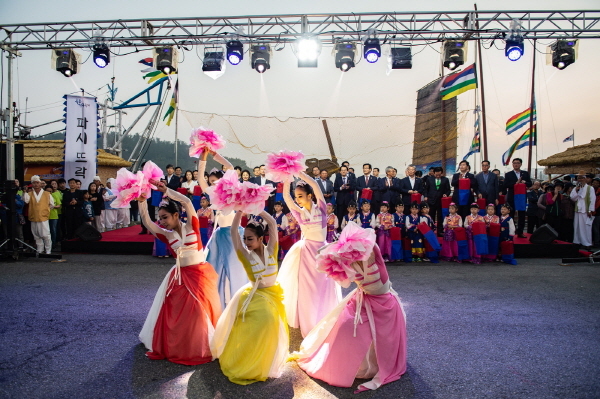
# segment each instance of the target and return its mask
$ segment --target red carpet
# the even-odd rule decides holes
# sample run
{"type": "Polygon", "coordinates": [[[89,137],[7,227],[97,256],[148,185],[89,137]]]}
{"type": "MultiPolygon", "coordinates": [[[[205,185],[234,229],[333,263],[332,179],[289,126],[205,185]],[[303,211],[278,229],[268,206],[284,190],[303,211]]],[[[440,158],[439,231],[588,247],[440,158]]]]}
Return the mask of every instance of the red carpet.
{"type": "Polygon", "coordinates": [[[78,239],[66,241],[62,242],[61,247],[62,252],[73,253],[110,254],[136,254],[151,255],[154,243],[154,237],[150,234],[139,235],[142,227],[138,225],[133,227],[124,228],[103,233],[101,241],[82,241],[78,239]]]}
{"type": "Polygon", "coordinates": [[[108,232],[102,233],[102,237],[101,242],[112,242],[117,241],[121,242],[125,241],[134,242],[154,242],[154,238],[152,234],[138,234],[141,230],[141,226],[135,226],[114,230],[108,232]]]}

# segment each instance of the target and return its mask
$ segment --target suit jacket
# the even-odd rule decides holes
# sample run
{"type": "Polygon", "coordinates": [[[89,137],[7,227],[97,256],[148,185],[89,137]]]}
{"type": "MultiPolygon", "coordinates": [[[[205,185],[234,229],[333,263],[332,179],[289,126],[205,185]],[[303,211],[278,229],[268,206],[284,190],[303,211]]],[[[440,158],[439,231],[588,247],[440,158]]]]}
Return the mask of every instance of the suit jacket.
{"type": "MultiPolygon", "coordinates": [[[[452,197],[453,202],[458,205],[459,201],[458,202],[459,192],[459,179],[461,174],[460,172],[453,175],[451,184],[454,190],[452,197]]],[[[474,175],[469,172],[464,176],[470,179],[471,183],[472,194],[471,194],[469,199],[468,204],[469,205],[475,201],[474,195],[477,191],[477,182],[474,175]]]]}
{"type": "Polygon", "coordinates": [[[381,201],[387,201],[391,210],[399,200],[401,180],[395,177],[391,179],[391,186],[387,186],[387,177],[382,177],[384,178],[379,178],[378,183],[379,190],[381,193],[381,201]]]}
{"type": "MultiPolygon", "coordinates": [[[[320,188],[323,194],[333,194],[334,192],[334,187],[332,182],[328,179],[323,182],[323,180],[319,178],[316,181],[320,188]]],[[[328,197],[330,198],[326,198],[327,203],[333,197],[328,197]]]]}
{"type": "Polygon", "coordinates": [[[410,190],[416,191],[423,194],[424,190],[423,179],[416,177],[415,180],[414,187],[411,187],[411,183],[408,176],[401,180],[400,191],[402,195],[402,201],[405,207],[410,206],[411,200],[411,194],[407,193],[410,190]]]}
{"type": "Polygon", "coordinates": [[[174,173],[171,177],[170,182],[166,176],[165,180],[168,182],[166,184],[168,188],[175,190],[176,190],[181,187],[181,182],[180,177],[177,177],[174,173]]]}
{"type": "MultiPolygon", "coordinates": [[[[254,177],[249,179],[250,182],[256,184],[260,186],[262,182],[262,181],[261,177],[254,177]]],[[[265,185],[268,184],[272,184],[276,189],[277,184],[271,180],[265,179],[265,185]]]]}
{"type": "Polygon", "coordinates": [[[360,198],[362,192],[365,188],[369,188],[374,191],[377,187],[377,177],[370,175],[369,176],[369,180],[367,183],[364,175],[356,177],[356,190],[358,193],[358,198],[360,198]]]}
{"type": "Polygon", "coordinates": [[[353,198],[354,193],[353,193],[356,188],[356,179],[352,176],[348,174],[347,177],[347,184],[350,188],[341,189],[343,182],[343,178],[341,175],[337,175],[333,186],[334,192],[337,192],[336,198],[336,202],[338,205],[342,204],[347,205],[353,198]]]}
{"type": "MultiPolygon", "coordinates": [[[[514,185],[517,183],[518,179],[516,174],[513,170],[505,174],[504,184],[504,188],[507,193],[507,201],[513,205],[514,195],[514,185]]],[[[526,187],[532,187],[532,182],[529,174],[527,171],[521,170],[520,173],[521,180],[526,184],[526,187]]]]}
{"type": "Polygon", "coordinates": [[[450,196],[451,194],[451,188],[449,179],[445,176],[441,176],[439,189],[436,188],[436,181],[435,177],[428,177],[425,182],[425,187],[423,195],[427,198],[427,203],[430,205],[434,205],[441,206],[441,199],[443,195],[450,196]]]}
{"type": "Polygon", "coordinates": [[[491,203],[494,204],[498,197],[500,190],[498,176],[494,173],[490,171],[488,174],[488,179],[486,184],[483,172],[478,173],[475,177],[477,184],[477,188],[476,193],[482,195],[482,197],[486,199],[486,205],[491,203]]]}

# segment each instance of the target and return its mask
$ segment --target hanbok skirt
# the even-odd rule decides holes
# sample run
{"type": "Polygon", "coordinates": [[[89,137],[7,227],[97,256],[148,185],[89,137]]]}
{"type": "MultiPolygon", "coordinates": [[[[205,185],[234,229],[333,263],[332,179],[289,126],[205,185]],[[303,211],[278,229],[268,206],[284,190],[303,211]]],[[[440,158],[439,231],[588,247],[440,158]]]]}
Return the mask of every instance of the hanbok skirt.
{"type": "Polygon", "coordinates": [[[236,293],[218,321],[214,335],[211,341],[211,349],[214,358],[218,358],[222,372],[228,377],[231,382],[242,385],[246,385],[259,381],[265,381],[268,377],[275,378],[281,376],[289,352],[289,336],[283,301],[283,291],[279,284],[264,288],[257,289],[252,296],[248,306],[243,313],[242,308],[252,290],[252,286],[248,283],[236,293]]]}
{"type": "Polygon", "coordinates": [[[407,232],[408,237],[411,243],[411,250],[413,258],[421,258],[425,257],[425,249],[424,240],[422,234],[419,232],[411,230],[407,232]]]}
{"type": "Polygon", "coordinates": [[[388,260],[392,259],[391,254],[391,244],[390,231],[382,228],[377,230],[377,243],[381,251],[381,254],[384,259],[388,260]]]}
{"type": "Polygon", "coordinates": [[[177,271],[176,265],[168,272],[157,292],[139,337],[148,350],[147,355],[150,359],[166,359],[175,363],[187,365],[196,365],[211,361],[210,340],[214,332],[214,328],[221,313],[221,308],[216,285],[217,275],[209,263],[204,262],[194,265],[181,267],[181,285],[176,275],[177,271]]]}
{"type": "Polygon", "coordinates": [[[482,256],[478,254],[476,248],[475,243],[473,237],[472,230],[470,227],[466,229],[466,234],[468,242],[469,252],[471,258],[471,262],[475,264],[481,264],[482,262],[482,256]]]}
{"type": "MultiPolygon", "coordinates": [[[[243,286],[248,282],[247,274],[234,249],[231,237],[231,226],[226,227],[218,227],[213,233],[205,249],[207,262],[211,264],[218,275],[218,290],[222,308],[228,304],[232,296],[243,286]]],[[[244,229],[243,228],[239,227],[239,233],[242,238],[244,229]]]]}
{"type": "Polygon", "coordinates": [[[325,274],[317,271],[316,266],[316,259],[317,251],[327,243],[305,239],[300,239],[287,253],[282,263],[277,279],[285,293],[283,302],[285,307],[288,323],[291,327],[301,329],[302,336],[306,336],[317,323],[341,302],[341,287],[325,274]]]}
{"type": "Polygon", "coordinates": [[[397,294],[393,291],[380,295],[365,294],[355,289],[306,336],[301,345],[300,351],[292,354],[301,368],[310,376],[324,381],[332,386],[351,387],[355,378],[372,379],[358,387],[358,392],[377,388],[381,385],[397,380],[407,371],[407,342],[406,317],[397,294]],[[360,315],[362,322],[354,323],[358,295],[363,297],[360,315]]]}

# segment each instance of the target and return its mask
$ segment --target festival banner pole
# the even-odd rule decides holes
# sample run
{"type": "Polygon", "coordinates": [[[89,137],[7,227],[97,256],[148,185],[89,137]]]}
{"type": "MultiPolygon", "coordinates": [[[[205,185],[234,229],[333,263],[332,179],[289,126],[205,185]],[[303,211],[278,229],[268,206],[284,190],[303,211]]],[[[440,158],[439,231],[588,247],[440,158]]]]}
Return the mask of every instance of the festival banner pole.
{"type": "Polygon", "coordinates": [[[532,75],[531,98],[531,104],[529,128],[530,128],[529,146],[528,167],[528,172],[531,173],[532,161],[532,157],[533,151],[532,152],[533,141],[533,137],[535,133],[536,137],[536,146],[537,144],[537,131],[534,131],[533,125],[535,108],[535,99],[534,95],[535,89],[535,77],[536,49],[536,40],[534,37],[533,42],[533,60],[532,75]]]}

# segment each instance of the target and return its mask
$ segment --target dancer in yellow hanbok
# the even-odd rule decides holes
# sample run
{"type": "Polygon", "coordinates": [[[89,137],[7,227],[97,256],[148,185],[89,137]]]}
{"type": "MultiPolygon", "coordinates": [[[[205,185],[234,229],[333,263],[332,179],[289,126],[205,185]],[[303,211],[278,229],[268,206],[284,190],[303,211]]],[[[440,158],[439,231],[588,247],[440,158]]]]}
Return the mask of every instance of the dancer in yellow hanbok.
{"type": "MultiPolygon", "coordinates": [[[[250,282],[237,291],[218,321],[211,344],[211,352],[214,358],[219,358],[221,369],[231,382],[242,385],[246,385],[259,381],[264,381],[269,377],[276,378],[280,376],[288,356],[289,336],[283,301],[283,290],[276,281],[278,270],[277,256],[278,250],[277,222],[264,210],[260,215],[267,222],[270,234],[269,245],[263,245],[264,233],[263,226],[250,222],[244,230],[243,244],[238,234],[232,234],[233,246],[246,271],[250,282]]],[[[243,212],[237,212],[232,223],[232,231],[237,231],[243,212]]]]}

